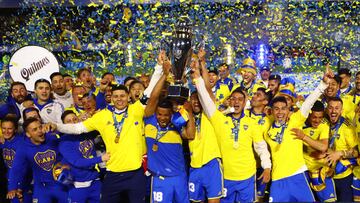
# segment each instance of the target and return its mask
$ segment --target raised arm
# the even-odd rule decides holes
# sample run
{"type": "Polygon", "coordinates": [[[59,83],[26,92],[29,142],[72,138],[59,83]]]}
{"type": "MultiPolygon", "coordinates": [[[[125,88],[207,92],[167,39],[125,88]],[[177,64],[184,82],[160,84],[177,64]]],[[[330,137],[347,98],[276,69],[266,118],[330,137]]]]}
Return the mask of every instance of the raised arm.
{"type": "Polygon", "coordinates": [[[209,80],[209,76],[208,71],[206,67],[206,62],[205,57],[206,53],[204,49],[201,48],[199,51],[198,55],[199,59],[199,63],[201,71],[201,75],[204,81],[205,85],[206,88],[213,102],[214,101],[215,103],[216,99],[214,94],[213,94],[211,86],[209,80]]]}
{"type": "Polygon", "coordinates": [[[216,110],[216,106],[211,97],[205,86],[205,82],[204,81],[200,75],[200,70],[196,68],[193,68],[192,71],[191,77],[195,85],[198,92],[200,102],[202,106],[204,111],[208,118],[211,118],[213,114],[214,114],[216,110]]]}
{"type": "Polygon", "coordinates": [[[300,109],[300,110],[304,117],[308,117],[308,115],[312,107],[318,98],[322,95],[326,88],[327,88],[329,79],[334,76],[333,72],[330,69],[328,65],[327,65],[325,73],[323,79],[318,86],[306,99],[302,105],[300,109]]]}
{"type": "Polygon", "coordinates": [[[151,78],[150,82],[148,86],[144,91],[144,96],[150,97],[151,93],[153,90],[155,86],[160,78],[162,74],[163,68],[162,70],[163,63],[166,57],[165,51],[163,50],[162,50],[159,55],[157,61],[157,63],[154,69],[154,72],[151,78]]]}
{"type": "Polygon", "coordinates": [[[151,95],[145,108],[145,117],[148,117],[154,114],[156,110],[160,94],[161,94],[161,91],[165,83],[166,79],[169,74],[171,66],[171,65],[170,61],[166,58],[163,63],[163,73],[157,82],[153,90],[152,89],[151,95]]]}
{"type": "Polygon", "coordinates": [[[195,137],[195,132],[196,128],[195,125],[195,121],[192,111],[193,113],[192,107],[191,109],[191,104],[188,102],[187,101],[184,105],[184,107],[187,112],[188,117],[188,121],[182,133],[182,137],[185,139],[189,140],[193,140],[195,137]]]}

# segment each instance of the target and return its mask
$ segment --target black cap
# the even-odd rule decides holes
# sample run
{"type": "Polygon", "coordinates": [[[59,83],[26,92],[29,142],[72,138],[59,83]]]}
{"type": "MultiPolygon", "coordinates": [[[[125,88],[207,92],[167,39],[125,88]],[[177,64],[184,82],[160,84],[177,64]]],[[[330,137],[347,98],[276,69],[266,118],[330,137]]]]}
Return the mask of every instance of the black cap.
{"type": "Polygon", "coordinates": [[[269,66],[265,66],[260,68],[260,72],[264,70],[270,71],[270,67],[269,66]]]}
{"type": "Polygon", "coordinates": [[[347,68],[340,68],[338,71],[338,75],[345,74],[349,76],[351,76],[351,73],[349,69],[347,68]]]}
{"type": "Polygon", "coordinates": [[[269,80],[276,80],[281,81],[281,76],[277,74],[275,75],[270,75],[269,80]]]}

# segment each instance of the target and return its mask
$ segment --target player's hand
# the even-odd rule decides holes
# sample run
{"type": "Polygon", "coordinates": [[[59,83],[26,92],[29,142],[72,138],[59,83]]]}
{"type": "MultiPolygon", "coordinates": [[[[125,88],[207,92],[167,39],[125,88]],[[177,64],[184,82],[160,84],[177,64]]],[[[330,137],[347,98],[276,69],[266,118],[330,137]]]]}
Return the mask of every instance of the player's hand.
{"type": "Polygon", "coordinates": [[[161,50],[159,54],[157,59],[157,63],[160,65],[163,65],[163,63],[166,57],[166,53],[165,50],[161,50]]]}
{"type": "Polygon", "coordinates": [[[258,180],[262,179],[262,184],[264,183],[268,183],[270,181],[271,177],[271,172],[270,168],[265,168],[263,172],[258,179],[258,180]]]}
{"type": "Polygon", "coordinates": [[[110,153],[106,152],[108,153],[105,153],[105,154],[101,156],[101,158],[103,162],[107,162],[110,158],[110,153]]]}
{"type": "Polygon", "coordinates": [[[326,157],[325,157],[327,161],[329,166],[334,165],[335,165],[337,161],[341,159],[342,154],[341,151],[330,151],[326,153],[326,157]]]}
{"type": "Polygon", "coordinates": [[[193,58],[191,64],[190,63],[191,73],[191,79],[197,79],[201,76],[200,72],[200,68],[199,64],[198,59],[193,58]]]}
{"type": "Polygon", "coordinates": [[[296,136],[295,137],[294,139],[304,140],[303,139],[305,138],[306,134],[300,129],[296,128],[292,128],[291,131],[292,131],[292,135],[296,136]]]}
{"type": "Polygon", "coordinates": [[[198,53],[198,57],[201,62],[204,62],[205,61],[206,51],[202,48],[200,48],[198,53]]]}
{"type": "Polygon", "coordinates": [[[327,63],[326,68],[324,75],[323,80],[326,84],[328,84],[330,79],[334,77],[334,73],[333,72],[330,68],[330,65],[328,64],[327,63]]]}
{"type": "Polygon", "coordinates": [[[11,199],[15,198],[17,190],[12,190],[8,192],[6,196],[7,199],[11,199]]]}
{"type": "Polygon", "coordinates": [[[163,67],[163,73],[166,77],[167,76],[170,74],[171,66],[170,60],[166,57],[165,58],[162,65],[163,67]]]}
{"type": "Polygon", "coordinates": [[[51,123],[45,123],[47,124],[42,124],[42,132],[45,133],[52,132],[50,131],[55,131],[57,127],[55,124],[51,123]]]}

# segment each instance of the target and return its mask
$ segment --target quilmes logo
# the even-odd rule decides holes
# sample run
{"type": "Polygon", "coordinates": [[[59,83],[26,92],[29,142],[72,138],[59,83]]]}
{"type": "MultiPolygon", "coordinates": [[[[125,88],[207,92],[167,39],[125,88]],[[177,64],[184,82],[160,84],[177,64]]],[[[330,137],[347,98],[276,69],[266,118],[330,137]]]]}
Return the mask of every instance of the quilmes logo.
{"type": "Polygon", "coordinates": [[[23,82],[28,90],[30,91],[34,90],[34,86],[35,82],[39,79],[45,79],[50,81],[50,75],[54,72],[59,72],[59,66],[58,62],[56,58],[52,52],[42,47],[36,46],[26,46],[17,50],[12,56],[9,63],[9,70],[12,80],[15,81],[23,82]]]}
{"type": "Polygon", "coordinates": [[[49,64],[50,62],[50,60],[46,57],[45,57],[40,60],[31,64],[31,67],[27,68],[23,68],[21,71],[21,77],[27,81],[29,80],[29,77],[39,70],[46,66],[46,64],[49,64]]]}

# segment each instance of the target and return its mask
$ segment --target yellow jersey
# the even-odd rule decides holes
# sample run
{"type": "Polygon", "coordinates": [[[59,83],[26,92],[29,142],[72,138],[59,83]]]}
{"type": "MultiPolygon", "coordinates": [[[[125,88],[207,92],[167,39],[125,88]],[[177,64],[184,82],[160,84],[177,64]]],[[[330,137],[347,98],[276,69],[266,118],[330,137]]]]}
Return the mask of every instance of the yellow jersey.
{"type": "Polygon", "coordinates": [[[219,141],[223,164],[224,170],[224,179],[228,180],[232,180],[236,181],[248,179],[256,173],[256,163],[254,155],[253,146],[253,142],[259,142],[263,141],[263,138],[261,132],[256,130],[257,124],[255,120],[243,114],[240,119],[236,119],[229,116],[223,115],[220,111],[216,111],[210,119],[210,121],[214,128],[219,141]]]}
{"type": "MultiPolygon", "coordinates": [[[[360,118],[357,114],[355,118],[356,119],[355,122],[356,126],[355,131],[356,134],[355,135],[358,139],[358,149],[360,153],[360,138],[359,140],[360,136],[360,118]]],[[[358,178],[359,180],[360,178],[360,166],[355,166],[353,170],[353,172],[354,176],[358,178]]]]}
{"type": "Polygon", "coordinates": [[[199,168],[206,164],[210,161],[215,158],[221,158],[220,149],[218,143],[216,134],[214,129],[212,125],[206,115],[202,112],[195,116],[196,130],[195,137],[193,140],[189,140],[189,145],[191,162],[190,163],[191,167],[195,168],[199,168]]]}
{"type": "MultiPolygon", "coordinates": [[[[317,151],[317,150],[311,147],[305,142],[303,147],[304,151],[304,157],[307,168],[308,167],[309,171],[312,171],[317,170],[325,166],[327,166],[327,163],[325,158],[319,159],[314,158],[311,154],[317,151]]],[[[328,139],[329,137],[329,133],[330,127],[328,123],[324,120],[317,128],[306,126],[303,127],[303,129],[304,133],[312,139],[315,140],[319,140],[328,139]]]]}
{"type": "Polygon", "coordinates": [[[266,134],[265,139],[269,146],[271,151],[272,165],[272,180],[274,181],[288,177],[294,175],[298,171],[305,165],[305,161],[303,155],[303,144],[302,140],[294,139],[295,137],[290,130],[293,128],[302,128],[306,119],[302,114],[300,110],[296,112],[291,114],[288,122],[281,126],[277,126],[273,123],[266,134]]]}
{"type": "MultiPolygon", "coordinates": [[[[254,119],[255,119],[256,123],[257,123],[259,128],[261,128],[261,130],[263,138],[265,137],[265,134],[270,127],[271,125],[270,119],[265,113],[257,114],[253,113],[250,108],[249,110],[245,110],[245,114],[250,117],[254,119]]],[[[261,167],[261,161],[259,156],[255,153],[255,156],[257,168],[261,167]]]]}
{"type": "Polygon", "coordinates": [[[138,101],[133,104],[129,105],[126,111],[119,115],[115,114],[109,107],[98,112],[88,119],[83,122],[84,126],[89,130],[87,131],[97,130],[102,137],[106,147],[106,151],[111,154],[110,160],[106,164],[107,169],[113,172],[123,172],[135,170],[141,167],[142,161],[142,157],[145,151],[145,140],[143,135],[144,127],[143,117],[144,115],[144,108],[141,103],[138,101]],[[124,121],[118,139],[117,138],[118,134],[115,125],[124,121]]]}
{"type": "MultiPolygon", "coordinates": [[[[340,118],[336,125],[331,127],[330,130],[329,145],[329,149],[335,150],[336,151],[349,150],[353,148],[358,144],[358,140],[355,131],[354,127],[352,126],[350,122],[342,117],[340,117],[340,118]]],[[[348,167],[347,170],[339,174],[334,175],[334,179],[340,179],[346,177],[352,173],[352,167],[348,167]]]]}

